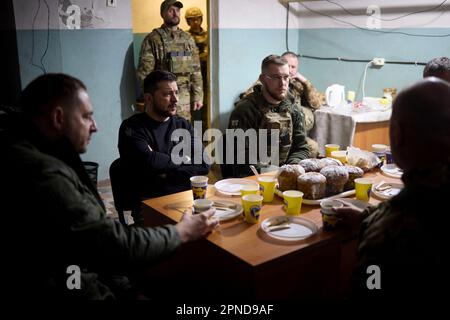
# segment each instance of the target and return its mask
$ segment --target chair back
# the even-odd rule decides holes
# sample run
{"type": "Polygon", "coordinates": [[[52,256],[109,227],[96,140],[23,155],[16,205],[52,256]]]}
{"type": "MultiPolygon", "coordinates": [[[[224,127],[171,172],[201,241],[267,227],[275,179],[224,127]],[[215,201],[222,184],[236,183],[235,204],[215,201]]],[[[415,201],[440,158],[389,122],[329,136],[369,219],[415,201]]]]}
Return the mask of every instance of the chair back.
{"type": "Polygon", "coordinates": [[[123,211],[132,210],[134,205],[135,201],[133,194],[133,188],[131,187],[131,183],[124,172],[123,165],[120,158],[114,160],[110,167],[109,171],[110,177],[111,186],[114,200],[114,204],[119,216],[119,219],[122,224],[127,224],[123,211]]]}

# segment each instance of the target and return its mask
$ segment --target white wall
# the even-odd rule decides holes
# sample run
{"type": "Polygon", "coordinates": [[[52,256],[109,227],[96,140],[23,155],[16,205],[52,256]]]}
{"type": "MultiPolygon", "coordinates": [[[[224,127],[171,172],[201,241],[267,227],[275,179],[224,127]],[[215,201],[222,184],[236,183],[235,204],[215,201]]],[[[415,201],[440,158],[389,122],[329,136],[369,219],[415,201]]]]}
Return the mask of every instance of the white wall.
{"type": "MultiPolygon", "coordinates": [[[[348,24],[336,21],[331,18],[307,10],[304,6],[325,15],[329,15],[346,22],[354,24],[361,27],[367,27],[367,23],[370,24],[377,19],[371,19],[367,14],[367,9],[373,5],[379,6],[381,19],[394,19],[412,12],[422,11],[432,9],[438,6],[443,0],[379,0],[375,1],[371,0],[352,0],[342,1],[336,0],[332,2],[338,3],[354,15],[345,12],[341,7],[325,1],[305,1],[302,5],[298,3],[291,3],[291,6],[295,5],[298,6],[298,10],[294,6],[292,11],[295,12],[300,28],[331,28],[335,27],[344,28],[355,28],[348,24]]],[[[406,16],[392,21],[380,21],[380,28],[446,28],[450,27],[450,1],[441,7],[428,12],[423,12],[406,16]]]]}

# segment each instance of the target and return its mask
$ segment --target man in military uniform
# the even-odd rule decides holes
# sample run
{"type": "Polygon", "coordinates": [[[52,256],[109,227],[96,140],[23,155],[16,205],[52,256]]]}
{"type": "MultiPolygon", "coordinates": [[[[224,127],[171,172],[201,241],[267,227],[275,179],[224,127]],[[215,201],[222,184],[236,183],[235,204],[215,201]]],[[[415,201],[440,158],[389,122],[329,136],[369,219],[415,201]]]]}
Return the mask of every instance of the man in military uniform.
{"type": "Polygon", "coordinates": [[[200,110],[203,105],[203,87],[198,50],[193,38],[187,33],[179,28],[180,18],[180,9],[184,6],[180,1],[172,0],[166,0],[161,3],[160,13],[165,23],[161,27],[153,30],[144,40],[141,47],[140,55],[137,73],[138,78],[142,88],[145,77],[153,70],[165,70],[174,73],[177,77],[177,82],[179,90],[179,101],[177,109],[178,115],[188,120],[191,120],[191,110],[200,110]]]}
{"type": "Polygon", "coordinates": [[[199,51],[199,55],[201,68],[201,72],[203,81],[203,86],[204,98],[203,103],[204,107],[202,110],[202,118],[205,124],[206,123],[207,115],[205,106],[206,106],[207,80],[207,70],[208,48],[208,41],[207,32],[201,27],[203,20],[203,14],[201,10],[197,7],[192,7],[186,10],[185,19],[190,28],[187,32],[194,38],[196,44],[199,51]]]}
{"type": "Polygon", "coordinates": [[[430,60],[425,67],[423,71],[423,78],[427,77],[434,76],[450,82],[450,59],[446,57],[438,57],[430,60]]]}
{"type": "MultiPolygon", "coordinates": [[[[314,114],[313,112],[321,107],[322,103],[321,95],[317,91],[310,81],[301,74],[298,71],[299,60],[296,54],[288,51],[282,55],[288,62],[289,66],[290,80],[290,93],[293,95],[301,109],[305,115],[306,131],[308,132],[314,127],[314,114]]],[[[318,153],[318,149],[317,142],[316,142],[308,137],[308,145],[313,148],[312,152],[316,156],[318,153]]]]}
{"type": "MultiPolygon", "coordinates": [[[[322,106],[322,99],[320,94],[314,87],[311,82],[298,72],[298,56],[292,52],[286,52],[281,56],[288,61],[290,78],[289,89],[289,94],[292,95],[295,100],[300,111],[303,112],[305,120],[305,128],[307,135],[314,125],[314,111],[322,106]]],[[[317,157],[319,153],[318,146],[316,141],[307,136],[306,138],[310,151],[310,157],[317,157]]],[[[245,96],[254,91],[254,87],[261,86],[261,82],[258,80],[254,85],[245,92],[242,96],[245,96]]]]}
{"type": "Polygon", "coordinates": [[[448,275],[448,248],[449,244],[448,229],[449,221],[448,199],[450,192],[450,98],[450,83],[435,77],[429,77],[402,91],[394,101],[390,126],[390,136],[392,152],[396,165],[403,170],[404,187],[400,193],[389,200],[369,209],[363,210],[346,203],[345,207],[335,209],[343,219],[360,232],[360,240],[358,250],[358,266],[354,281],[355,299],[366,299],[365,302],[374,303],[379,299],[384,302],[395,301],[396,305],[401,302],[411,305],[412,301],[418,300],[422,303],[430,299],[436,303],[446,286],[448,275]],[[367,287],[374,282],[369,280],[368,266],[375,266],[379,268],[380,289],[376,290],[367,287]],[[416,156],[419,150],[423,151],[424,156],[416,156]]]}
{"type": "MultiPolygon", "coordinates": [[[[231,114],[229,124],[229,129],[255,129],[258,133],[258,129],[267,129],[270,136],[270,129],[279,129],[279,164],[293,164],[297,163],[301,160],[309,157],[309,149],[306,141],[305,124],[303,114],[299,111],[295,101],[291,96],[288,96],[289,76],[289,67],[287,61],[282,57],[275,55],[270,55],[263,60],[259,80],[261,83],[261,87],[255,87],[255,91],[251,93],[236,103],[236,107],[231,114]]],[[[240,177],[252,174],[251,173],[248,164],[242,165],[232,165],[233,176],[240,177]]],[[[249,147],[246,140],[245,156],[247,161],[249,157],[249,147]]],[[[256,165],[259,169],[265,165],[259,161],[256,165]]]]}

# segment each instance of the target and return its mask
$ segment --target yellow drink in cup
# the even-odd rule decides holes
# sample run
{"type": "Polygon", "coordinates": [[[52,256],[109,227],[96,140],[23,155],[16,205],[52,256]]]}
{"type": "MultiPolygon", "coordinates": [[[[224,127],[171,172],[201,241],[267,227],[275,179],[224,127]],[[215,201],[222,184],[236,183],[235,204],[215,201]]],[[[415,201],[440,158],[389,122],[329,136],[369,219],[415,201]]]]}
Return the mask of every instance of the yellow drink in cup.
{"type": "Polygon", "coordinates": [[[277,180],[272,177],[262,176],[257,179],[260,186],[260,190],[262,194],[264,203],[265,202],[270,202],[272,201],[274,197],[274,193],[277,180]]]}
{"type": "Polygon", "coordinates": [[[295,190],[288,190],[283,192],[284,203],[284,207],[287,215],[297,216],[300,215],[301,208],[303,197],[303,192],[302,192],[295,190]]]}
{"type": "Polygon", "coordinates": [[[249,194],[242,197],[242,200],[244,212],[244,218],[247,223],[249,223],[254,224],[259,222],[261,207],[262,209],[262,204],[263,198],[261,195],[253,194],[249,194]]]}
{"type": "Polygon", "coordinates": [[[339,150],[337,151],[332,151],[331,153],[331,157],[336,159],[340,161],[343,165],[344,164],[347,162],[347,151],[343,150],[339,150]]]}
{"type": "Polygon", "coordinates": [[[372,189],[373,181],[372,179],[364,178],[359,178],[355,179],[355,186],[356,198],[363,201],[369,201],[370,197],[371,189],[372,189]]]}
{"type": "Polygon", "coordinates": [[[259,194],[259,186],[253,185],[243,185],[241,188],[241,196],[243,196],[249,194],[259,194]]]}
{"type": "Polygon", "coordinates": [[[355,91],[348,91],[347,94],[347,100],[351,102],[354,102],[355,100],[355,95],[356,97],[355,91]]]}
{"type": "Polygon", "coordinates": [[[326,157],[331,157],[331,153],[332,151],[336,151],[340,150],[340,145],[334,144],[327,144],[325,145],[326,157]]]}

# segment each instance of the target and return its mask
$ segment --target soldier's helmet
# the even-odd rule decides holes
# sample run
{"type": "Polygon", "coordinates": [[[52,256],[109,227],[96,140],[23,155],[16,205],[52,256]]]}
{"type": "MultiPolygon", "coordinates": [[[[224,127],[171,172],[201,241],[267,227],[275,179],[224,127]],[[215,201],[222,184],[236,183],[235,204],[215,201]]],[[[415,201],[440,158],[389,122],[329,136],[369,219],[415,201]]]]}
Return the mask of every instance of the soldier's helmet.
{"type": "Polygon", "coordinates": [[[203,14],[199,7],[191,7],[186,10],[185,19],[193,18],[198,17],[203,17],[203,14]]]}

